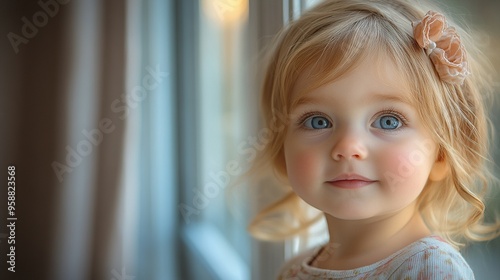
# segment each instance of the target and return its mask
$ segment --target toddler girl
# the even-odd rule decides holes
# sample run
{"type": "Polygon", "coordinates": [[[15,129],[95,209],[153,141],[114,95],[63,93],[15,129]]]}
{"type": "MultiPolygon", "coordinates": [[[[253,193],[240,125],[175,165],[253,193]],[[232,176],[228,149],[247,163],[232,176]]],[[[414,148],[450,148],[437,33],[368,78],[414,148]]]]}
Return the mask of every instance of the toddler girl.
{"type": "Polygon", "coordinates": [[[301,232],[316,222],[320,217],[307,217],[302,201],[321,211],[328,225],[329,243],[296,256],[281,269],[278,279],[474,279],[473,272],[457,250],[468,240],[488,240],[498,235],[498,225],[483,223],[484,207],[483,201],[491,176],[486,167],[488,155],[488,120],[484,105],[491,90],[491,70],[472,39],[458,26],[429,4],[422,1],[388,0],[327,0],[308,11],[284,30],[276,40],[265,74],[262,96],[262,107],[267,127],[273,130],[270,140],[255,163],[254,171],[272,169],[283,184],[291,187],[291,193],[257,215],[248,230],[257,237],[268,240],[286,238],[301,232]],[[275,223],[275,215],[283,215],[282,223],[275,223]]]}

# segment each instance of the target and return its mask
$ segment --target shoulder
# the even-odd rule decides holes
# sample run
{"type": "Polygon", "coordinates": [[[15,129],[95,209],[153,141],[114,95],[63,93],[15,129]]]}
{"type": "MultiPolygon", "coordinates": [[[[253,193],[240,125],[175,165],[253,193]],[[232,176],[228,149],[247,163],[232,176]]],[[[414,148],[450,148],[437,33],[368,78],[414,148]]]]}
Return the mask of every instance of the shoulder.
{"type": "Polygon", "coordinates": [[[311,267],[308,264],[317,253],[320,248],[314,248],[306,251],[289,260],[281,269],[278,278],[280,280],[311,279],[413,279],[440,280],[444,279],[451,280],[473,280],[474,276],[472,271],[469,266],[457,250],[440,238],[436,236],[430,236],[417,241],[388,257],[382,260],[370,265],[350,270],[328,270],[311,267]]]}
{"type": "Polygon", "coordinates": [[[474,279],[473,272],[467,263],[458,251],[439,237],[433,236],[421,240],[413,245],[407,252],[406,257],[392,275],[392,278],[399,279],[404,279],[408,278],[413,279],[428,279],[432,280],[437,279],[462,279],[467,280],[474,279]]]}

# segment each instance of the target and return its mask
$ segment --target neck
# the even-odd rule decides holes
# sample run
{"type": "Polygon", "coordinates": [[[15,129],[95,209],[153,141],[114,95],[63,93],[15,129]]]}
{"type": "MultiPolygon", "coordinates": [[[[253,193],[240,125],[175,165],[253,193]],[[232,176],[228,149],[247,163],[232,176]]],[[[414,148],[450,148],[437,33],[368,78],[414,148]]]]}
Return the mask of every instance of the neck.
{"type": "Polygon", "coordinates": [[[351,221],[338,219],[332,216],[325,214],[330,236],[330,240],[322,257],[315,266],[332,269],[350,269],[370,264],[389,256],[415,241],[429,235],[430,233],[417,210],[414,203],[399,212],[371,219],[351,221]]]}

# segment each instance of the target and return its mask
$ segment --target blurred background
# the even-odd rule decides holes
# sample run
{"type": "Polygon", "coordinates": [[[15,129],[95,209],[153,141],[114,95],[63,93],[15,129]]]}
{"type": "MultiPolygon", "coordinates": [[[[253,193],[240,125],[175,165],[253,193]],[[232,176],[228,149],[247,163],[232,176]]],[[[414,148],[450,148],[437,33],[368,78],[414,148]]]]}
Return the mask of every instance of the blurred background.
{"type": "MultiPolygon", "coordinates": [[[[299,248],[305,246],[299,239],[278,243],[256,242],[246,232],[246,224],[258,209],[281,194],[261,186],[251,186],[256,192],[230,187],[252,162],[256,152],[265,145],[266,134],[259,130],[257,94],[262,73],[261,54],[272,37],[287,22],[317,1],[291,0],[84,0],[3,0],[0,5],[0,155],[3,187],[0,193],[0,279],[104,279],[109,280],[156,279],[273,279],[279,266],[299,248]],[[9,216],[7,209],[7,166],[15,166],[15,213],[9,216]],[[12,233],[6,218],[15,216],[15,273],[8,271],[9,237],[12,233]]],[[[482,43],[492,50],[490,55],[496,68],[500,72],[500,2],[492,0],[465,1],[447,0],[452,12],[485,33],[482,43]]],[[[499,239],[471,246],[463,253],[480,279],[497,279],[500,274],[500,243],[499,239]]],[[[498,191],[489,201],[489,215],[500,210],[498,191]]],[[[498,105],[494,105],[492,117],[499,128],[498,105]]],[[[499,151],[495,150],[494,158],[499,159],[499,151]]]]}

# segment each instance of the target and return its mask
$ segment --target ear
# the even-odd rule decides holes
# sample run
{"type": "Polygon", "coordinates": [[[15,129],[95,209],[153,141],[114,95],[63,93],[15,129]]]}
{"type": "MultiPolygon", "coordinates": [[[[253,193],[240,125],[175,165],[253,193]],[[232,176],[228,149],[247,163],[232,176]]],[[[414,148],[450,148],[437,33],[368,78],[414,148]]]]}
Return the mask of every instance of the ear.
{"type": "Polygon", "coordinates": [[[450,168],[447,160],[443,153],[440,151],[437,159],[434,163],[429,175],[429,179],[432,181],[440,181],[444,179],[448,174],[450,172],[450,168]]]}

